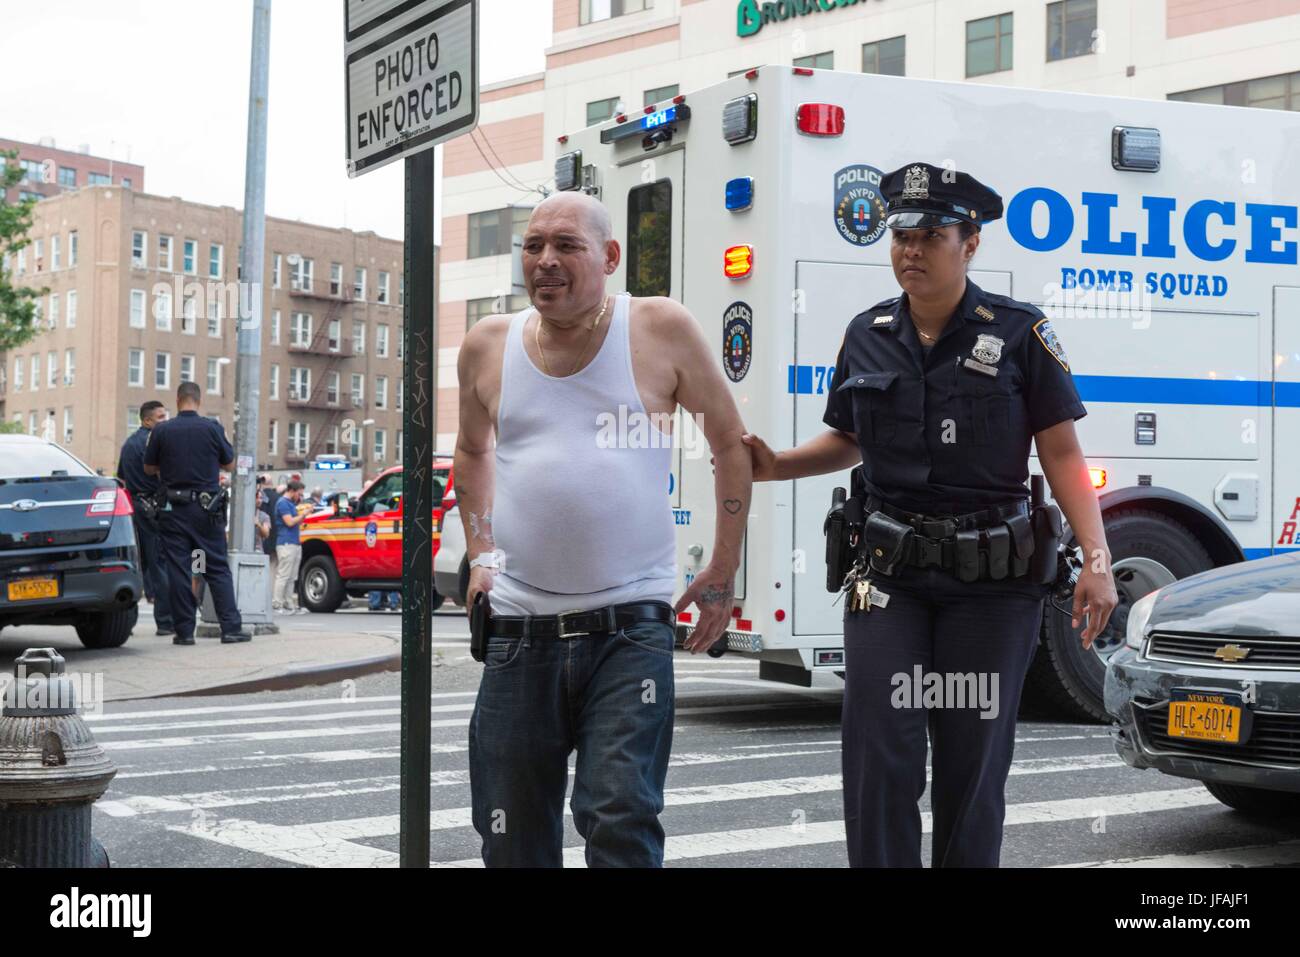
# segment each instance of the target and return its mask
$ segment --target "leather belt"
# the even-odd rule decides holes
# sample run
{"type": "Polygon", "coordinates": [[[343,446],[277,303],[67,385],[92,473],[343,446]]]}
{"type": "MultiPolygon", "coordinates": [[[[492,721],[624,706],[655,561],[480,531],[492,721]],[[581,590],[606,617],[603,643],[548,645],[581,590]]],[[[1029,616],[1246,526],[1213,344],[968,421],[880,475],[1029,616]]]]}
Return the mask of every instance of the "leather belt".
{"type": "Polygon", "coordinates": [[[657,621],[671,625],[677,620],[673,608],[664,602],[641,602],[607,606],[598,609],[570,611],[551,616],[491,616],[488,631],[490,637],[529,637],[552,638],[564,640],[596,634],[608,634],[642,621],[657,621]]]}
{"type": "Polygon", "coordinates": [[[932,539],[949,539],[958,531],[983,529],[1003,522],[1010,518],[1029,515],[1029,505],[1026,500],[999,506],[992,506],[964,514],[939,517],[910,512],[900,509],[872,496],[867,497],[866,512],[880,511],[892,518],[911,526],[922,536],[932,539]]]}

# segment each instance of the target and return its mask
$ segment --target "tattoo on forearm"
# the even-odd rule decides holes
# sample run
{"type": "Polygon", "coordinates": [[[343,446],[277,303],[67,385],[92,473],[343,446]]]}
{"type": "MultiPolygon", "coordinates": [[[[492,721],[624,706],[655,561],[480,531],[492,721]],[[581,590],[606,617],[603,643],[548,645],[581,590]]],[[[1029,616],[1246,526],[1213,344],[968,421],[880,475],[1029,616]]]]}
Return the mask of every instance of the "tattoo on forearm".
{"type": "Polygon", "coordinates": [[[721,585],[712,585],[704,587],[698,597],[697,602],[700,606],[721,604],[731,602],[734,596],[734,581],[729,581],[721,585]]]}
{"type": "Polygon", "coordinates": [[[490,548],[496,548],[492,532],[492,517],[489,511],[480,516],[472,512],[468,512],[472,535],[478,540],[490,548]]]}

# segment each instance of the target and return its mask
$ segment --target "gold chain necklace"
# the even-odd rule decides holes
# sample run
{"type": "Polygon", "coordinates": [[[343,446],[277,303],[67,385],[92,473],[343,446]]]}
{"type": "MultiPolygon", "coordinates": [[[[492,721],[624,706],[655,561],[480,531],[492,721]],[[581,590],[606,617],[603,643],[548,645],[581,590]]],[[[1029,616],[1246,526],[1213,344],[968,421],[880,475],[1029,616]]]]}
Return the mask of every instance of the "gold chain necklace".
{"type": "MultiPolygon", "coordinates": [[[[582,350],[567,374],[572,376],[584,358],[592,340],[596,329],[602,320],[608,306],[609,297],[604,297],[601,308],[589,331],[582,350]]],[[[541,343],[540,332],[544,321],[539,311],[538,322],[535,328],[535,343],[545,371],[548,376],[554,377],[551,371],[541,343]]]]}

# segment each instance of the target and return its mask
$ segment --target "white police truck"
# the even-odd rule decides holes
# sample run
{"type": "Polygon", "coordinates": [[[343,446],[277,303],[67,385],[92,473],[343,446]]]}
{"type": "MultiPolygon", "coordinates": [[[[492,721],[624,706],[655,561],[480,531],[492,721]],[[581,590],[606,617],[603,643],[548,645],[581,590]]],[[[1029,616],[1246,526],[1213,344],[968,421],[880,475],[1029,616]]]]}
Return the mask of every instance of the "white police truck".
{"type": "MultiPolygon", "coordinates": [[[[890,265],[880,175],[915,159],[967,171],[1002,193],[1006,217],[986,228],[969,276],[984,289],[1034,303],[1052,318],[1089,415],[1077,425],[1105,516],[1121,604],[1106,635],[1085,653],[1063,615],[1049,607],[1028,689],[1081,717],[1101,719],[1104,660],[1122,644],[1127,605],[1159,585],[1206,569],[1293,549],[1300,520],[1300,233],[1300,114],[777,67],[765,67],[560,140],[557,188],[586,190],[608,205],[624,255],[613,281],[637,295],[668,295],[686,304],[714,343],[747,426],[779,450],[818,435],[844,330],[853,315],[899,292],[890,265]]],[[[814,670],[843,671],[842,608],[825,589],[823,524],[834,486],[848,486],[848,473],[755,486],[728,650],[759,657],[762,677],[808,685],[814,670]]],[[[715,512],[710,458],[682,442],[667,486],[678,525],[679,592],[711,557],[715,512]]]]}

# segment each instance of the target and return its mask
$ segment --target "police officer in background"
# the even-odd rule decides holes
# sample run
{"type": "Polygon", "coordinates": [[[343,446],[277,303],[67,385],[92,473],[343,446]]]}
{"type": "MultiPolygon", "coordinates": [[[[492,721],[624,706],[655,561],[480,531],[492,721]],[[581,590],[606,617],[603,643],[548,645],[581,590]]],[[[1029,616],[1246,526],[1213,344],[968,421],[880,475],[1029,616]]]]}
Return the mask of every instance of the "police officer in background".
{"type": "Polygon", "coordinates": [[[749,436],[756,480],[794,479],[860,466],[861,549],[846,579],[845,639],[846,679],[842,719],[845,825],[852,866],[921,866],[922,818],[917,804],[926,787],[927,732],[932,749],[933,866],[996,866],[999,861],[1007,779],[1024,676],[1036,647],[1047,587],[1030,575],[1033,548],[1056,570],[1056,541],[1041,542],[1026,494],[1031,439],[1047,480],[1085,556],[1075,592],[1073,618],[1085,648],[1102,631],[1117,601],[1100,511],[1073,424],[1086,413],[1072,380],[1067,357],[1048,320],[1032,305],[982,291],[965,274],[979,244],[981,225],[1002,217],[1002,198],[969,175],[915,162],[884,177],[892,267],[904,294],[876,305],[849,322],[824,417],[829,432],[777,455],[756,436],[749,436]],[[970,676],[995,693],[992,701],[949,700],[948,689],[973,687],[956,676],[970,676]],[[919,677],[932,692],[938,678],[940,694],[931,696],[910,687],[919,677]]]}
{"type": "Polygon", "coordinates": [[[176,634],[172,618],[169,583],[161,562],[157,506],[153,503],[159,487],[157,478],[145,473],[143,462],[145,450],[154,427],[167,419],[167,411],[162,402],[151,400],[142,404],[139,411],[139,427],[126,441],[121,449],[116,474],[122,481],[132,501],[134,525],[139,545],[139,557],[147,600],[154,604],[154,617],[158,636],[171,636],[176,634]]]}
{"type": "Polygon", "coordinates": [[[221,625],[222,643],[250,641],[251,635],[243,629],[235,597],[226,546],[226,493],[221,489],[218,472],[234,468],[235,453],[218,422],[199,415],[201,393],[198,384],[185,381],[177,390],[178,416],[154,428],[144,454],[144,471],[159,478],[166,491],[167,507],[160,515],[160,529],[176,634],[174,644],[194,645],[196,598],[191,586],[191,571],[196,562],[211,591],[221,625]]]}

